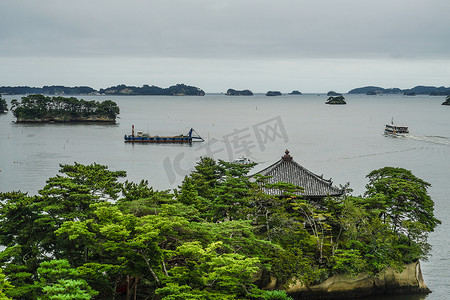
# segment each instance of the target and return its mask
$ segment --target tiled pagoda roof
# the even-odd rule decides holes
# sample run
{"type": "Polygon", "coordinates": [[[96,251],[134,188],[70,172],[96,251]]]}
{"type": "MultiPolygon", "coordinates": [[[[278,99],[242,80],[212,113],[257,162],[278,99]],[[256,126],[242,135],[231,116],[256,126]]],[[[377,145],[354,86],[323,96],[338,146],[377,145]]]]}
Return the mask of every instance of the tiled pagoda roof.
{"type": "MultiPolygon", "coordinates": [[[[265,176],[270,176],[267,183],[273,183],[284,182],[293,184],[304,188],[303,192],[298,192],[295,194],[308,198],[323,198],[329,196],[339,196],[343,194],[343,190],[332,185],[332,181],[324,179],[322,176],[317,175],[295,162],[289,154],[289,150],[286,150],[285,154],[281,159],[270,166],[256,173],[252,177],[258,174],[265,176]]],[[[265,188],[264,192],[269,195],[282,196],[283,192],[277,189],[269,189],[265,188]]]]}

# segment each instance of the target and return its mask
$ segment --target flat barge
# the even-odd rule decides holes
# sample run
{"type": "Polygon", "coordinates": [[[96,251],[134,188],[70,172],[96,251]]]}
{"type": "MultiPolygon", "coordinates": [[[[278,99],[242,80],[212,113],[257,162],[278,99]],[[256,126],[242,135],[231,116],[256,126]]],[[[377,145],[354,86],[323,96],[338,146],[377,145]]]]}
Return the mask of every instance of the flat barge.
{"type": "Polygon", "coordinates": [[[159,144],[164,143],[187,144],[192,144],[193,141],[203,142],[204,141],[193,128],[190,129],[187,135],[167,136],[152,136],[141,131],[137,131],[135,135],[134,126],[132,124],[132,134],[123,136],[126,143],[155,143],[159,144]]]}

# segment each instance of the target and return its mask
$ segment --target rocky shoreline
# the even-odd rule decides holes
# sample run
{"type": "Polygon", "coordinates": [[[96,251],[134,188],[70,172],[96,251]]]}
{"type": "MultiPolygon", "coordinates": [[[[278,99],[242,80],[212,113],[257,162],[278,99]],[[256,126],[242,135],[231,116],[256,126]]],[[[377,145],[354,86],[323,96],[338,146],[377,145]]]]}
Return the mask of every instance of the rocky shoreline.
{"type": "Polygon", "coordinates": [[[427,294],[432,292],[424,282],[419,261],[404,266],[404,269],[400,272],[390,268],[375,276],[370,276],[364,273],[356,276],[340,275],[335,275],[316,285],[309,286],[299,283],[289,285],[285,287],[277,282],[275,278],[272,278],[270,284],[265,288],[272,289],[284,289],[288,295],[295,299],[343,299],[360,298],[375,295],[427,294]]]}
{"type": "Polygon", "coordinates": [[[112,118],[104,117],[98,117],[76,118],[71,118],[51,117],[48,117],[44,118],[36,118],[32,119],[26,118],[17,118],[16,123],[105,123],[112,124],[116,122],[116,120],[112,118]]]}

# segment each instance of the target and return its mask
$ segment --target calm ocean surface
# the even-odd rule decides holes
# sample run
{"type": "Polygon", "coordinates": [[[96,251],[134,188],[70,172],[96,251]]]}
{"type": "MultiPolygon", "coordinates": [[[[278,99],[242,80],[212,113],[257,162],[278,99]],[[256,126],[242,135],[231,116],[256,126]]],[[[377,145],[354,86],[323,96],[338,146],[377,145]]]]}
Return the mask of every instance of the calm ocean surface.
{"type": "MultiPolygon", "coordinates": [[[[354,195],[363,194],[367,181],[365,177],[370,171],[386,166],[402,167],[410,170],[417,176],[432,184],[429,193],[435,202],[435,213],[442,223],[430,237],[430,242],[433,246],[432,255],[429,260],[421,263],[424,280],[433,293],[427,296],[386,297],[370,299],[424,299],[429,300],[450,298],[450,220],[450,205],[448,200],[450,193],[450,107],[439,105],[444,101],[444,97],[388,95],[382,96],[345,95],[347,105],[339,106],[325,105],[326,95],[311,94],[298,96],[267,97],[261,94],[250,97],[234,97],[210,94],[202,97],[134,96],[93,96],[77,97],[87,100],[113,100],[119,105],[121,112],[116,125],[15,124],[11,112],[0,116],[0,192],[15,191],[26,191],[33,195],[45,185],[45,180],[58,174],[59,164],[94,163],[107,165],[111,170],[125,170],[129,181],[148,180],[153,187],[160,190],[176,188],[201,155],[229,161],[245,155],[259,164],[254,171],[259,170],[278,160],[288,148],[294,160],[315,173],[332,179],[336,186],[349,182],[354,195]],[[132,124],[138,130],[156,135],[169,135],[186,134],[192,126],[207,142],[190,145],[132,145],[123,142],[123,135],[131,133],[132,124]],[[411,136],[403,138],[383,137],[384,124],[390,122],[392,117],[395,123],[409,125],[411,136]]],[[[19,96],[3,96],[9,103],[11,99],[21,100],[19,96]]]]}

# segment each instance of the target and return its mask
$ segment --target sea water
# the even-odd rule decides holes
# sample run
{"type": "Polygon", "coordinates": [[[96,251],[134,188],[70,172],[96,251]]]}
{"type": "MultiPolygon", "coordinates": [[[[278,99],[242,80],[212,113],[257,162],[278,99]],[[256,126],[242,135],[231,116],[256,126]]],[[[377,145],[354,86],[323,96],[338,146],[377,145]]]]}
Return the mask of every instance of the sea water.
{"type": "MultiPolygon", "coordinates": [[[[450,289],[448,285],[450,278],[450,238],[447,233],[450,229],[449,179],[450,175],[450,107],[440,105],[445,97],[389,95],[368,96],[364,95],[345,95],[347,105],[325,105],[327,96],[323,94],[289,95],[270,97],[260,94],[249,97],[208,94],[202,97],[192,96],[177,97],[167,96],[91,96],[77,97],[87,100],[113,100],[120,106],[120,114],[116,125],[86,124],[16,124],[11,112],[0,116],[0,192],[19,191],[35,194],[45,186],[45,180],[58,174],[59,165],[76,163],[89,164],[96,163],[106,165],[112,170],[123,170],[127,172],[127,180],[137,182],[148,179],[150,185],[159,190],[175,189],[192,169],[201,156],[208,156],[229,161],[245,156],[258,164],[253,171],[257,171],[279,160],[287,149],[295,161],[315,173],[333,181],[333,185],[340,186],[349,183],[354,195],[363,195],[367,181],[366,175],[373,170],[387,166],[406,168],[418,177],[430,183],[429,193],[435,202],[435,215],[443,222],[430,236],[429,241],[433,247],[431,259],[421,263],[425,282],[433,292],[427,296],[390,297],[389,299],[450,299],[450,289]],[[131,133],[132,124],[138,130],[154,135],[170,135],[187,134],[192,127],[206,141],[190,145],[151,144],[134,144],[124,143],[123,136],[131,133]],[[410,135],[403,137],[387,137],[383,135],[384,125],[392,121],[397,124],[409,126],[410,135]]],[[[20,100],[20,96],[3,96],[9,104],[12,99],[20,100]]]]}

